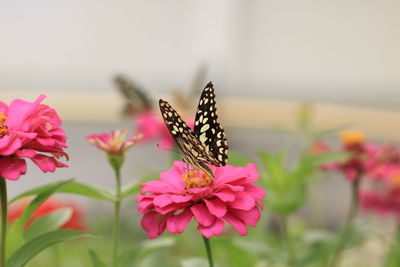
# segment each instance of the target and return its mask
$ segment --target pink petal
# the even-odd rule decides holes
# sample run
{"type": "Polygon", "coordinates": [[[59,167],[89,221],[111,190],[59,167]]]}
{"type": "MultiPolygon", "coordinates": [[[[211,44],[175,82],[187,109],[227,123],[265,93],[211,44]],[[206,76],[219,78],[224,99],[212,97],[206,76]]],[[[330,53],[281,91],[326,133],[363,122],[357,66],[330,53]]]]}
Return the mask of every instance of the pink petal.
{"type": "Polygon", "coordinates": [[[228,213],[224,216],[224,220],[231,224],[239,233],[241,235],[246,235],[248,232],[248,230],[245,224],[245,223],[235,216],[229,213],[228,213]]]}
{"type": "Polygon", "coordinates": [[[8,135],[0,139],[0,155],[4,156],[8,156],[14,154],[17,149],[21,148],[22,144],[20,139],[15,136],[12,137],[8,135]]]}
{"type": "Polygon", "coordinates": [[[164,193],[173,193],[178,194],[183,192],[183,191],[172,186],[168,183],[167,183],[163,181],[157,180],[155,181],[150,181],[140,185],[142,188],[141,192],[143,193],[146,192],[163,194],[164,193]]]}
{"type": "Polygon", "coordinates": [[[182,179],[182,174],[184,174],[184,168],[185,164],[181,162],[175,160],[174,165],[171,169],[170,169],[160,174],[160,179],[165,182],[169,184],[173,187],[177,189],[177,191],[181,191],[185,189],[185,184],[182,179]]]}
{"type": "Polygon", "coordinates": [[[244,167],[236,167],[229,165],[227,165],[223,167],[217,168],[215,172],[215,177],[216,175],[215,181],[217,184],[221,184],[234,183],[235,185],[239,185],[234,182],[239,182],[239,184],[248,183],[252,183],[256,181],[259,177],[259,174],[257,170],[255,165],[251,163],[244,167]]]}
{"type": "Polygon", "coordinates": [[[234,209],[230,210],[230,213],[234,214],[234,215],[245,223],[250,225],[254,227],[256,226],[258,221],[261,217],[261,214],[258,208],[256,207],[254,207],[254,208],[248,211],[238,210],[234,209]]]}
{"type": "Polygon", "coordinates": [[[180,203],[187,202],[193,199],[193,196],[191,195],[185,195],[187,196],[181,195],[171,195],[171,200],[176,203],[180,203]]]}
{"type": "Polygon", "coordinates": [[[39,138],[39,137],[35,139],[38,143],[44,146],[54,146],[55,142],[55,140],[54,139],[44,138],[39,138]]]}
{"type": "Polygon", "coordinates": [[[54,160],[50,157],[40,154],[36,154],[32,159],[33,162],[44,172],[53,172],[55,171],[57,166],[54,160]]]}
{"type": "Polygon", "coordinates": [[[211,226],[214,222],[216,218],[210,213],[204,204],[198,204],[191,207],[191,211],[192,211],[195,218],[198,223],[202,225],[207,227],[211,226]]]}
{"type": "Polygon", "coordinates": [[[144,199],[140,201],[138,205],[138,212],[141,213],[145,213],[149,211],[154,208],[153,201],[152,199],[144,199]]]}
{"type": "Polygon", "coordinates": [[[245,210],[249,210],[253,208],[256,204],[255,200],[250,194],[243,192],[237,192],[236,195],[236,199],[233,201],[228,203],[229,206],[236,209],[245,210]]]}
{"type": "Polygon", "coordinates": [[[156,211],[162,214],[165,214],[182,209],[187,207],[191,205],[191,203],[173,203],[164,207],[155,207],[156,211]]]}
{"type": "Polygon", "coordinates": [[[223,220],[219,219],[216,219],[214,223],[210,226],[208,227],[201,225],[200,224],[197,228],[206,238],[210,238],[214,236],[217,236],[222,234],[224,230],[224,224],[223,220]]]}
{"type": "Polygon", "coordinates": [[[215,217],[220,218],[222,217],[226,214],[227,208],[224,202],[217,198],[209,200],[204,200],[208,209],[211,214],[217,216],[215,217]]]}
{"type": "Polygon", "coordinates": [[[167,218],[167,228],[170,233],[175,234],[182,233],[185,229],[191,220],[192,216],[192,213],[190,209],[185,209],[184,211],[177,215],[172,215],[167,218]]]}
{"type": "Polygon", "coordinates": [[[171,204],[172,202],[171,198],[169,194],[163,194],[156,196],[153,201],[154,205],[161,208],[165,207],[171,204]]]}
{"type": "Polygon", "coordinates": [[[149,239],[153,239],[161,235],[164,231],[166,226],[166,221],[165,223],[166,218],[156,212],[149,212],[145,214],[144,215],[141,220],[141,225],[143,229],[147,232],[149,239]]]}
{"type": "Polygon", "coordinates": [[[222,200],[224,202],[230,201],[234,201],[236,197],[235,193],[231,191],[232,190],[225,188],[227,189],[223,189],[220,191],[212,194],[222,200]]]}
{"type": "Polygon", "coordinates": [[[242,186],[236,186],[228,184],[223,185],[231,189],[232,191],[237,192],[244,191],[244,187],[242,186]]]}
{"type": "Polygon", "coordinates": [[[26,149],[24,150],[17,150],[15,154],[20,157],[31,158],[33,158],[36,154],[35,150],[31,149],[26,149]]]}
{"type": "Polygon", "coordinates": [[[245,192],[251,194],[254,198],[262,200],[265,196],[265,191],[259,187],[254,185],[247,184],[243,186],[245,187],[245,192]]]}
{"type": "Polygon", "coordinates": [[[19,179],[20,176],[26,173],[27,167],[25,159],[6,157],[2,157],[4,158],[0,158],[0,177],[11,180],[15,180],[19,179]]]}

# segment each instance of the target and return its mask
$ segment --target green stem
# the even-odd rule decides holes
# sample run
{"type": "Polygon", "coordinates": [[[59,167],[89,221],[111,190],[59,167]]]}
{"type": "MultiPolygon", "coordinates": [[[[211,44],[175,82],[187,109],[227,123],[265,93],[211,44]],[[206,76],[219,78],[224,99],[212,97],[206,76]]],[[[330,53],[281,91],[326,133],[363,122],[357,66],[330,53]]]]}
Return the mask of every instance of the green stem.
{"type": "Polygon", "coordinates": [[[358,191],[360,183],[360,177],[356,177],[358,178],[353,182],[352,187],[352,195],[350,208],[347,215],[345,224],[341,234],[339,238],[339,241],[336,247],[330,262],[329,266],[332,267],[336,266],[340,257],[340,255],[343,249],[351,237],[353,225],[358,211],[359,199],[358,195],[358,191]]]}
{"type": "Polygon", "coordinates": [[[6,253],[6,241],[7,221],[8,216],[7,213],[7,191],[6,182],[4,178],[0,176],[0,190],[1,210],[1,215],[2,221],[1,228],[0,259],[0,265],[1,267],[5,267],[6,253]]]}
{"type": "Polygon", "coordinates": [[[207,254],[209,265],[209,267],[214,267],[214,265],[212,255],[210,240],[207,238],[203,236],[203,238],[207,254]]]}
{"type": "Polygon", "coordinates": [[[120,236],[120,215],[121,193],[121,175],[120,168],[115,168],[116,186],[116,199],[114,203],[114,212],[113,233],[113,240],[112,265],[113,267],[117,267],[118,253],[118,247],[120,236]]]}
{"type": "Polygon", "coordinates": [[[296,253],[291,241],[290,234],[289,236],[288,222],[288,218],[285,214],[284,216],[282,216],[280,221],[281,223],[281,227],[283,240],[285,243],[285,244],[289,258],[289,262],[290,266],[295,266],[296,264],[297,259],[296,258],[296,253]]]}

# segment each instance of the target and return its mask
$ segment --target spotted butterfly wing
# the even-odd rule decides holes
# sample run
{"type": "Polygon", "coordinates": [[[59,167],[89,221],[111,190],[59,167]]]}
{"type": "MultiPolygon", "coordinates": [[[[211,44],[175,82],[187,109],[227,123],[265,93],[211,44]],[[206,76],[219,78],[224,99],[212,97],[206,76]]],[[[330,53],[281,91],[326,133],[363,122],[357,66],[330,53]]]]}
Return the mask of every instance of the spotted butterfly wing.
{"type": "Polygon", "coordinates": [[[201,95],[198,106],[196,114],[194,132],[207,149],[213,156],[222,166],[226,165],[228,157],[227,155],[228,149],[227,140],[224,131],[218,121],[217,109],[216,108],[215,94],[213,85],[210,81],[204,89],[201,95]]]}
{"type": "Polygon", "coordinates": [[[208,163],[214,165],[219,166],[219,163],[200,141],[197,136],[182,119],[176,111],[176,110],[171,107],[169,103],[165,101],[160,99],[159,104],[161,113],[165,123],[169,131],[173,137],[179,147],[183,153],[183,160],[194,167],[198,167],[206,172],[212,177],[214,176],[211,170],[203,163],[208,163]]]}

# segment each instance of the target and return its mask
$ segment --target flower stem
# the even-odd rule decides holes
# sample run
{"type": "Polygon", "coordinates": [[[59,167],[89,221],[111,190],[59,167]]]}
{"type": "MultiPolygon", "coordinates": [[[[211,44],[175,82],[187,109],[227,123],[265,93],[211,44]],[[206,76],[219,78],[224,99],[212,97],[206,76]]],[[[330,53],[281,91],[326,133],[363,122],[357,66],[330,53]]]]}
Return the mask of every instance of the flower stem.
{"type": "Polygon", "coordinates": [[[280,221],[281,223],[282,236],[285,243],[285,244],[289,258],[289,262],[291,266],[295,266],[296,264],[296,253],[291,241],[288,228],[288,217],[284,215],[285,216],[282,216],[280,221]]]}
{"type": "Polygon", "coordinates": [[[352,187],[352,194],[350,208],[347,215],[345,224],[341,234],[339,238],[339,241],[335,249],[329,265],[331,267],[333,267],[337,265],[341,253],[351,236],[352,232],[353,225],[358,211],[359,199],[358,195],[358,191],[360,183],[360,177],[356,177],[358,178],[353,182],[352,187]]]}
{"type": "Polygon", "coordinates": [[[210,240],[202,235],[203,237],[204,242],[207,254],[209,265],[209,267],[214,267],[214,265],[212,255],[210,240]]]}
{"type": "Polygon", "coordinates": [[[118,247],[120,236],[120,215],[121,193],[121,175],[120,168],[115,168],[116,186],[116,199],[114,203],[114,207],[113,236],[113,244],[112,261],[112,265],[113,267],[117,267],[118,253],[118,247]]]}
{"type": "Polygon", "coordinates": [[[8,216],[7,213],[7,191],[6,182],[4,178],[0,176],[0,190],[1,210],[1,215],[2,221],[1,228],[0,259],[0,265],[1,267],[5,267],[6,249],[6,241],[7,221],[8,216]]]}

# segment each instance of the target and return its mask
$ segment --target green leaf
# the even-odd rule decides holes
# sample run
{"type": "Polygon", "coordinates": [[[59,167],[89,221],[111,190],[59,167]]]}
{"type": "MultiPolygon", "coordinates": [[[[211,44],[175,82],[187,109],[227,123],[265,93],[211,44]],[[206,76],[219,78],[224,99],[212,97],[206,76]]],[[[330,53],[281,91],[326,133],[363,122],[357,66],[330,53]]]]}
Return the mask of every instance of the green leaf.
{"type": "Polygon", "coordinates": [[[139,193],[141,188],[138,186],[141,184],[154,179],[159,176],[159,173],[155,173],[146,176],[138,180],[136,180],[127,185],[123,186],[122,190],[121,191],[121,197],[124,198],[131,195],[135,195],[139,193]]]}
{"type": "Polygon", "coordinates": [[[138,194],[140,190],[139,184],[140,185],[142,181],[140,180],[141,181],[137,180],[139,181],[134,181],[127,185],[123,186],[122,190],[121,191],[121,197],[124,198],[128,196],[138,194]]]}
{"type": "Polygon", "coordinates": [[[73,179],[69,179],[71,180],[62,181],[54,183],[46,187],[46,190],[42,190],[40,194],[39,194],[32,200],[28,206],[24,211],[20,218],[17,219],[10,227],[8,231],[7,242],[8,246],[7,247],[7,255],[11,254],[13,251],[23,244],[24,240],[23,235],[24,228],[30,218],[35,210],[47,199],[54,193],[59,190],[64,186],[73,181],[73,179]]]}
{"type": "Polygon", "coordinates": [[[265,183],[264,184],[274,188],[278,190],[284,190],[285,186],[287,182],[288,178],[283,165],[283,161],[284,159],[282,154],[276,155],[277,156],[269,155],[269,154],[265,152],[260,152],[262,153],[259,153],[261,159],[264,164],[268,174],[267,178],[263,176],[261,178],[261,182],[265,183]]]}
{"type": "Polygon", "coordinates": [[[107,264],[103,261],[102,260],[97,254],[96,252],[90,249],[89,252],[90,256],[93,266],[94,267],[107,267],[107,264]]]}
{"type": "Polygon", "coordinates": [[[343,152],[339,152],[337,153],[328,153],[313,155],[307,155],[302,158],[299,162],[297,168],[293,169],[292,175],[304,180],[308,178],[324,164],[342,161],[347,159],[351,154],[343,152]]]}
{"type": "Polygon", "coordinates": [[[22,267],[27,263],[35,256],[40,252],[49,247],[55,244],[66,241],[78,238],[79,237],[86,237],[90,236],[89,234],[73,230],[55,230],[57,231],[48,232],[42,235],[36,237],[26,243],[20,248],[11,256],[7,262],[6,267],[22,267]]]}
{"type": "MultiPolygon", "coordinates": [[[[58,190],[58,192],[63,193],[68,193],[80,195],[93,198],[105,200],[114,201],[115,199],[114,193],[110,190],[106,188],[95,185],[91,185],[75,182],[71,182],[63,187],[62,189],[58,190]]],[[[41,186],[25,192],[13,198],[10,202],[11,203],[19,199],[27,196],[36,195],[40,193],[45,191],[53,186],[53,184],[49,184],[47,185],[41,186]]]]}
{"type": "Polygon", "coordinates": [[[41,217],[34,221],[24,233],[24,239],[29,240],[46,232],[47,232],[59,229],[63,225],[71,218],[72,214],[72,208],[64,208],[59,210],[55,211],[41,217]]]}
{"type": "Polygon", "coordinates": [[[128,267],[132,266],[132,264],[141,262],[145,258],[150,254],[160,249],[166,248],[175,245],[176,239],[172,237],[163,237],[165,238],[160,238],[152,240],[146,240],[140,243],[139,246],[125,252],[119,257],[118,262],[118,267],[128,267]]]}

